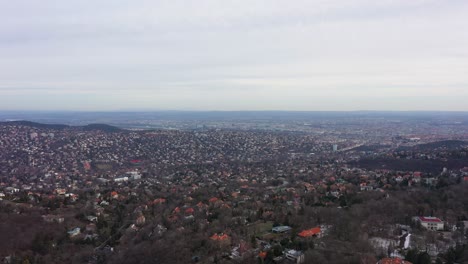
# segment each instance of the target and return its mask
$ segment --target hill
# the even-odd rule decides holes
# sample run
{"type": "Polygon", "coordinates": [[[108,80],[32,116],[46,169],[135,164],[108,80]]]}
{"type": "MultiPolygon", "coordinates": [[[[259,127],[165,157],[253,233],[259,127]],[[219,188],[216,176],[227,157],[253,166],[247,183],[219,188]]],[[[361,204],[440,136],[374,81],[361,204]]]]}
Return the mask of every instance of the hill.
{"type": "Polygon", "coordinates": [[[358,161],[354,161],[349,163],[351,166],[373,170],[383,169],[401,171],[421,171],[427,173],[432,173],[436,175],[441,172],[444,167],[455,170],[460,169],[466,166],[468,160],[467,158],[455,159],[450,159],[446,161],[438,160],[432,160],[400,159],[380,157],[375,159],[369,158],[362,159],[358,161]]]}
{"type": "Polygon", "coordinates": [[[90,131],[99,130],[104,132],[108,132],[110,133],[123,131],[123,129],[113,126],[105,124],[89,124],[81,128],[85,131],[90,131]]]}
{"type": "Polygon", "coordinates": [[[468,142],[460,140],[445,140],[443,141],[438,141],[429,143],[421,144],[410,147],[401,147],[396,150],[398,151],[432,151],[437,149],[454,150],[462,148],[468,146],[468,142]]]}
{"type": "Polygon", "coordinates": [[[11,126],[16,125],[24,126],[41,129],[63,130],[66,129],[76,129],[86,131],[95,131],[97,130],[109,133],[120,132],[126,130],[117,127],[105,124],[90,124],[83,126],[71,126],[63,124],[47,124],[28,121],[21,120],[23,121],[14,121],[0,122],[0,126],[11,126]]]}
{"type": "Polygon", "coordinates": [[[36,128],[43,129],[47,129],[62,130],[70,127],[70,126],[62,124],[46,124],[28,121],[22,120],[20,121],[14,121],[0,122],[0,126],[9,126],[18,125],[36,128]]]}

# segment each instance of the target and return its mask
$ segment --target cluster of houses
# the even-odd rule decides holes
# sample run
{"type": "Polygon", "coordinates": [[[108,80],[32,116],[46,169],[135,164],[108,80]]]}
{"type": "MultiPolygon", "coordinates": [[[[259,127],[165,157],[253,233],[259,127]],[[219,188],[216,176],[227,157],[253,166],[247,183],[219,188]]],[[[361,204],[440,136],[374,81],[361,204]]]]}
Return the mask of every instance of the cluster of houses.
{"type": "MultiPolygon", "coordinates": [[[[236,229],[226,230],[210,229],[211,223],[224,221],[224,226],[242,227],[256,225],[262,222],[274,222],[288,214],[297,214],[305,206],[347,207],[344,195],[368,192],[387,194],[397,186],[415,188],[425,185],[435,185],[440,177],[468,177],[468,169],[454,170],[445,170],[445,174],[436,176],[418,171],[369,170],[351,167],[345,162],[330,162],[345,159],[347,154],[338,150],[349,146],[342,143],[334,153],[331,145],[336,145],[336,136],[325,137],[312,134],[239,131],[167,131],[107,133],[94,131],[85,133],[76,131],[40,129],[21,126],[0,126],[0,199],[15,201],[26,196],[26,203],[52,211],[43,216],[44,222],[60,224],[68,221],[61,211],[87,209],[89,213],[67,232],[72,239],[99,239],[106,241],[107,237],[98,237],[97,217],[104,219],[112,218],[119,206],[130,201],[137,203],[129,214],[129,231],[123,236],[130,236],[145,228],[158,215],[164,219],[152,231],[155,235],[170,231],[181,232],[194,226],[207,231],[206,239],[229,247],[234,257],[240,258],[247,252],[258,251],[256,255],[263,259],[274,244],[269,241],[289,236],[294,229],[285,223],[274,227],[256,241],[258,245],[248,247],[245,243],[251,234],[240,236],[236,229]],[[224,220],[223,214],[233,217],[224,220]],[[60,209],[54,212],[53,207],[60,209]]],[[[301,239],[321,239],[330,227],[323,226],[301,226],[296,235],[301,239]]],[[[276,262],[289,260],[296,263],[304,263],[304,252],[297,249],[284,248],[281,256],[276,256],[276,262]]],[[[429,230],[444,230],[444,222],[437,217],[421,216],[413,219],[429,230]]],[[[349,145],[363,143],[354,138],[349,145]]]]}

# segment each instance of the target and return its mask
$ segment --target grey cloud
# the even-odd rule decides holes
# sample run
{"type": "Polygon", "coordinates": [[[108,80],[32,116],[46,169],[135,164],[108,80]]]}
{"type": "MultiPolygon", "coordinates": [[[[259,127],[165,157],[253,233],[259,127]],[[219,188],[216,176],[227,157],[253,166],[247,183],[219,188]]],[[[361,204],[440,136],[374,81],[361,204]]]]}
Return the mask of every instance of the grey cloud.
{"type": "MultiPolygon", "coordinates": [[[[437,96],[455,94],[467,98],[468,63],[463,55],[468,52],[468,17],[468,4],[464,1],[377,1],[363,0],[341,1],[274,1],[268,0],[234,1],[203,0],[197,1],[131,1],[116,0],[90,1],[30,1],[20,0],[1,3],[0,16],[4,22],[0,27],[0,93],[0,105],[20,109],[26,105],[17,95],[36,97],[42,93],[49,93],[66,102],[73,102],[74,96],[86,94],[94,97],[87,106],[97,108],[110,107],[111,103],[98,104],[107,94],[115,90],[114,102],[137,108],[148,108],[163,98],[172,108],[200,108],[195,102],[213,109],[226,107],[225,98],[245,98],[239,109],[287,109],[320,110],[326,106],[319,104],[297,103],[297,97],[313,97],[318,94],[324,98],[370,94],[376,98],[404,96],[407,89],[413,95],[421,93],[437,96]],[[257,100],[257,96],[265,97],[266,101],[257,100]]],[[[409,96],[401,105],[383,104],[397,108],[418,107],[419,101],[409,96]]],[[[78,107],[73,104],[57,103],[56,107],[78,107]]],[[[371,108],[376,107],[370,99],[363,102],[371,108]]],[[[39,102],[31,104],[39,108],[45,107],[39,102]]],[[[342,104],[351,110],[358,106],[342,104]]],[[[446,103],[447,109],[454,106],[446,103]]]]}

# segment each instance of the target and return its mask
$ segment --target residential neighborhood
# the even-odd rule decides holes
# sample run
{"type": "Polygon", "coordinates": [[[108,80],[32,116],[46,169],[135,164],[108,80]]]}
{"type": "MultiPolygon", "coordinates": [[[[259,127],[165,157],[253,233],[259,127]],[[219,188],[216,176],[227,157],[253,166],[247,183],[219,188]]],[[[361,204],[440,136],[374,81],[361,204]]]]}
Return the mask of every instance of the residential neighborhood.
{"type": "Polygon", "coordinates": [[[413,128],[411,135],[378,132],[377,125],[355,134],[340,124],[322,124],[320,133],[305,132],[207,129],[197,130],[106,131],[98,130],[86,131],[72,127],[63,129],[4,123],[0,127],[0,203],[3,235],[9,241],[22,238],[14,243],[4,243],[0,248],[0,256],[8,261],[39,258],[46,262],[53,260],[86,263],[143,263],[148,260],[159,260],[166,263],[411,263],[411,254],[447,264],[451,252],[464,252],[467,240],[467,203],[468,173],[466,133],[441,135],[439,131],[413,128]],[[64,253],[70,250],[77,252],[72,256],[64,253]]]}

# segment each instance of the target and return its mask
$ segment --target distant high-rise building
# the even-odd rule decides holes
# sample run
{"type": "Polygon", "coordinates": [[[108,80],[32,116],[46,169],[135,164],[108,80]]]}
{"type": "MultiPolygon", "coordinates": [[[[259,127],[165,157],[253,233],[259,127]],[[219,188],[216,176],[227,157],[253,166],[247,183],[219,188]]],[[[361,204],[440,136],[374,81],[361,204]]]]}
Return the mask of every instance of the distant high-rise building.
{"type": "Polygon", "coordinates": [[[334,144],[333,146],[333,150],[334,152],[338,151],[338,145],[334,144]]]}

